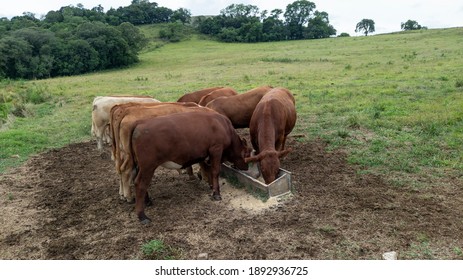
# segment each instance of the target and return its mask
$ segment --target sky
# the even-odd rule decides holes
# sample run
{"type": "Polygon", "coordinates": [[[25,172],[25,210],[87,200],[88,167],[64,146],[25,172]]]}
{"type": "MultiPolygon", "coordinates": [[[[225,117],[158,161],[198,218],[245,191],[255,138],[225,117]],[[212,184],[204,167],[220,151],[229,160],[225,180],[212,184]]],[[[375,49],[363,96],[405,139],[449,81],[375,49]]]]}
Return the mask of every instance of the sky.
{"type": "MultiPolygon", "coordinates": [[[[363,19],[372,19],[375,23],[376,34],[400,31],[400,24],[408,20],[415,20],[421,25],[432,29],[436,28],[463,27],[463,1],[459,0],[312,0],[316,5],[316,10],[328,12],[330,23],[336,29],[338,35],[344,31],[352,36],[361,35],[355,33],[355,25],[363,19]]],[[[111,8],[116,8],[130,5],[131,0],[48,0],[44,1],[32,0],[0,0],[0,17],[11,17],[21,15],[25,12],[30,12],[35,14],[37,18],[52,10],[57,10],[64,6],[81,4],[88,9],[101,5],[105,12],[111,8]]],[[[221,10],[232,4],[256,5],[261,11],[266,10],[270,11],[277,8],[284,11],[287,5],[295,1],[273,0],[155,0],[149,2],[156,2],[160,6],[167,7],[173,10],[180,8],[187,8],[193,16],[202,15],[218,15],[221,10]]]]}

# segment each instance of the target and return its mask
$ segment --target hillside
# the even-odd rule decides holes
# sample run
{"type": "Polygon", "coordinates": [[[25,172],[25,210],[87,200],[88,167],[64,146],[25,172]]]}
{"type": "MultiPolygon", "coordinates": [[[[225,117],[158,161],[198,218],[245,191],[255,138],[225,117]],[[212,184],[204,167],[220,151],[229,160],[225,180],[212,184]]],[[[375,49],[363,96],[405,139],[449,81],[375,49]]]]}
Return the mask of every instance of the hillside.
{"type": "Polygon", "coordinates": [[[91,101],[96,95],[123,94],[147,94],[164,101],[174,101],[184,93],[211,86],[224,85],[234,87],[239,93],[264,84],[287,87],[296,95],[299,118],[295,133],[308,135],[306,139],[321,138],[328,141],[330,149],[341,148],[349,150],[351,163],[362,165],[369,173],[404,173],[400,180],[414,174],[440,174],[444,170],[460,174],[462,169],[462,129],[462,95],[463,87],[461,45],[463,29],[430,30],[368,37],[336,38],[317,40],[248,44],[226,44],[196,38],[178,43],[150,48],[141,55],[141,63],[131,68],[85,75],[27,82],[2,81],[1,92],[4,100],[15,95],[26,96],[22,115],[27,118],[10,117],[0,134],[2,164],[0,170],[24,160],[29,154],[89,138],[91,101]],[[29,101],[38,95],[43,102],[29,101]]]}

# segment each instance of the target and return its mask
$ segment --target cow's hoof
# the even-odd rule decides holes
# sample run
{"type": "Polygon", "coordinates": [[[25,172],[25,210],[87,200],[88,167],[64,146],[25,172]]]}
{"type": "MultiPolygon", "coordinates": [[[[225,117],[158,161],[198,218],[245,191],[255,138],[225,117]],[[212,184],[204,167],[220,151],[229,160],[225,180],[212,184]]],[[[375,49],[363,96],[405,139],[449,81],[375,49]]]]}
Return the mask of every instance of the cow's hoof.
{"type": "Polygon", "coordinates": [[[222,200],[221,195],[217,194],[213,194],[211,198],[212,200],[217,201],[221,201],[222,200]]]}
{"type": "Polygon", "coordinates": [[[151,223],[151,220],[148,218],[144,218],[146,219],[140,220],[140,221],[142,225],[147,225],[151,223]]]}
{"type": "Polygon", "coordinates": [[[190,175],[187,181],[188,182],[194,182],[198,180],[198,178],[193,175],[191,177],[190,175]]]}
{"type": "Polygon", "coordinates": [[[133,198],[125,198],[127,203],[130,204],[134,204],[135,203],[135,199],[133,198]]]}

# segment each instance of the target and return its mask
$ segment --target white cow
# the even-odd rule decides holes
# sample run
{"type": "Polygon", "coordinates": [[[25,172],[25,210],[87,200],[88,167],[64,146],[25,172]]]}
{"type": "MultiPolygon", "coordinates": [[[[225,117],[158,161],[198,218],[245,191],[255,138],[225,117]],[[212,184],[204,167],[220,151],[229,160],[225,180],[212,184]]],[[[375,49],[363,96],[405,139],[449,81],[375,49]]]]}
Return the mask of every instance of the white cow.
{"type": "Polygon", "coordinates": [[[110,140],[109,128],[110,120],[110,112],[112,107],[116,105],[131,102],[143,103],[156,102],[160,102],[160,101],[148,96],[98,96],[93,100],[92,119],[92,126],[91,131],[92,135],[96,137],[98,150],[102,150],[103,146],[103,141],[109,144],[110,140]]]}

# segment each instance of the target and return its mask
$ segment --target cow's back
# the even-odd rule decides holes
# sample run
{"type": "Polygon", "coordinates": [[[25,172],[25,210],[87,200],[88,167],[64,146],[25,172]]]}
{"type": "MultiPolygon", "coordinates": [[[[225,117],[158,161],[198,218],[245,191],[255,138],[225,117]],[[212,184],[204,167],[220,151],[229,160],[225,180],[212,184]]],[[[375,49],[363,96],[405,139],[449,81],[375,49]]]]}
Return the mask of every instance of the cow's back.
{"type": "Polygon", "coordinates": [[[277,146],[284,145],[285,137],[291,132],[295,125],[297,116],[295,106],[295,100],[290,91],[284,88],[274,88],[265,95],[256,106],[250,121],[249,130],[253,146],[257,150],[262,150],[263,148],[268,148],[277,146]]]}
{"type": "Polygon", "coordinates": [[[137,165],[147,165],[151,162],[155,162],[161,164],[167,161],[172,161],[184,166],[187,166],[197,162],[196,159],[204,159],[208,156],[207,151],[216,144],[227,146],[231,145],[230,127],[232,129],[230,121],[225,117],[212,111],[198,111],[185,112],[145,119],[137,122],[132,134],[131,139],[134,159],[137,165]],[[163,136],[153,138],[157,134],[163,136]]]}
{"type": "Polygon", "coordinates": [[[206,106],[208,103],[217,98],[222,97],[226,97],[238,95],[238,92],[232,88],[228,87],[224,87],[213,91],[209,93],[202,97],[198,103],[198,104],[202,106],[206,106]]]}
{"type": "Polygon", "coordinates": [[[251,90],[247,92],[233,96],[225,97],[221,97],[213,100],[206,105],[206,107],[210,108],[221,114],[226,116],[230,119],[232,123],[235,128],[242,128],[249,127],[249,123],[255,108],[264,95],[273,88],[269,86],[263,86],[251,90]]]}
{"type": "Polygon", "coordinates": [[[198,104],[200,102],[201,98],[210,93],[218,89],[224,88],[222,87],[209,87],[211,88],[207,88],[200,90],[188,93],[185,94],[178,99],[177,102],[193,102],[198,104]]]}
{"type": "Polygon", "coordinates": [[[198,104],[191,102],[161,102],[159,103],[152,103],[142,104],[138,103],[132,104],[131,103],[118,105],[112,111],[111,131],[113,136],[113,153],[116,157],[120,146],[120,141],[126,141],[125,136],[127,130],[131,131],[133,128],[133,124],[135,121],[162,115],[184,111],[187,108],[202,108],[198,104]]]}

